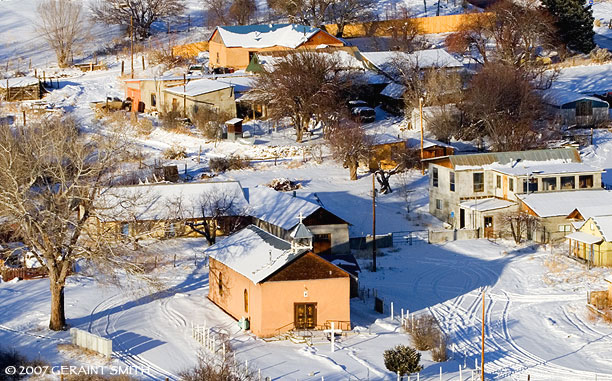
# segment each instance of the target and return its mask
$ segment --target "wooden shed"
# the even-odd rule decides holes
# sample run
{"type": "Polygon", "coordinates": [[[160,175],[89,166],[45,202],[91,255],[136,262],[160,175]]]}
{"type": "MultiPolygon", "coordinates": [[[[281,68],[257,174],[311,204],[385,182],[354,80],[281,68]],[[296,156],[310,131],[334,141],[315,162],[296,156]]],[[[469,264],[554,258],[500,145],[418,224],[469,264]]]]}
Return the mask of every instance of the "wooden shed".
{"type": "Polygon", "coordinates": [[[0,80],[0,95],[4,101],[9,101],[36,100],[41,99],[44,90],[38,78],[34,77],[14,77],[16,78],[11,78],[0,80]]]}

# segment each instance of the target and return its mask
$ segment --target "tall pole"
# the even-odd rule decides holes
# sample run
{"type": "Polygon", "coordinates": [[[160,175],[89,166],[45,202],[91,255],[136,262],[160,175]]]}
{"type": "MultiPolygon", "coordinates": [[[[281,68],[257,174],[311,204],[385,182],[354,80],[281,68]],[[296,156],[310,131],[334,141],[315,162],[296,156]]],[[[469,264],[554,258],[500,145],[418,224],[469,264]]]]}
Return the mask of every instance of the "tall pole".
{"type": "Polygon", "coordinates": [[[133,25],[133,17],[131,14],[130,19],[130,42],[131,62],[131,77],[133,80],[134,76],[134,63],[133,44],[134,40],[133,25]]]}
{"type": "Polygon", "coordinates": [[[373,260],[372,265],[372,271],[376,273],[376,211],[375,206],[376,202],[375,201],[376,197],[375,178],[375,172],[372,175],[372,211],[373,215],[372,236],[373,240],[372,241],[372,256],[373,260]]]}
{"type": "Polygon", "coordinates": [[[420,124],[420,153],[421,163],[422,175],[424,175],[424,166],[422,161],[424,157],[423,138],[423,113],[422,109],[423,99],[421,96],[419,99],[419,104],[420,124]]]}
{"type": "Polygon", "coordinates": [[[485,289],[483,289],[482,298],[482,327],[481,332],[482,330],[481,345],[481,381],[484,381],[484,377],[485,351],[485,289]]]}

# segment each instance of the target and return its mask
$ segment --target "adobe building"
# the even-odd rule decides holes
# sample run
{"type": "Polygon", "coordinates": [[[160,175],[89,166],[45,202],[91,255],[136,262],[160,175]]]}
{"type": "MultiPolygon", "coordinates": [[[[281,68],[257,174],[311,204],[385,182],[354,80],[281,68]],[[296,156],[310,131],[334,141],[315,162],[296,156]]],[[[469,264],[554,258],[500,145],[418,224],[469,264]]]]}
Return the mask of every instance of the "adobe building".
{"type": "Polygon", "coordinates": [[[209,256],[209,291],[208,298],[235,319],[247,319],[252,333],[260,337],[269,337],[293,330],[311,330],[326,329],[333,322],[339,329],[350,330],[350,275],[345,271],[313,253],[312,248],[313,235],[301,221],[290,234],[290,242],[279,238],[255,226],[251,225],[208,248],[206,252],[209,256]]]}
{"type": "Polygon", "coordinates": [[[321,46],[345,46],[342,41],[322,30],[314,27],[294,24],[267,24],[263,25],[227,26],[218,26],[213,33],[208,41],[209,45],[209,65],[211,69],[222,68],[233,70],[239,70],[246,69],[255,53],[298,49],[321,46]]]}

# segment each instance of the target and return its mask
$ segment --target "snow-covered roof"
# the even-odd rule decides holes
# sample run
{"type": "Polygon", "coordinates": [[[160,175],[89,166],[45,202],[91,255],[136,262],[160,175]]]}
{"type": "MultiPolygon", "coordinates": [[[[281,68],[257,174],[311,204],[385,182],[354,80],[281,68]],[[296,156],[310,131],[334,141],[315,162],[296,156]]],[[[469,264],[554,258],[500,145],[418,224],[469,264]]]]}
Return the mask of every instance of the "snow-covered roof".
{"type": "Polygon", "coordinates": [[[371,135],[372,137],[372,145],[382,145],[386,144],[401,143],[405,141],[398,136],[392,135],[388,133],[383,133],[381,134],[375,134],[371,135]]]}
{"type": "Polygon", "coordinates": [[[231,119],[226,121],[225,123],[228,124],[234,124],[242,122],[244,120],[241,118],[233,118],[231,119]]]}
{"type": "Polygon", "coordinates": [[[467,200],[461,203],[460,206],[462,208],[470,209],[478,211],[487,211],[506,208],[515,205],[515,203],[511,201],[494,198],[486,198],[482,199],[467,200]]]}
{"type": "Polygon", "coordinates": [[[188,82],[185,86],[179,85],[172,87],[170,87],[163,90],[167,92],[178,95],[184,96],[194,97],[199,95],[213,92],[232,87],[228,84],[217,80],[208,79],[204,78],[188,82]]]}
{"type": "Polygon", "coordinates": [[[597,205],[584,205],[580,207],[575,208],[585,220],[589,219],[591,217],[595,216],[612,215],[612,204],[606,205],[597,205]]]}
{"type": "Polygon", "coordinates": [[[385,87],[381,92],[380,94],[394,99],[402,99],[403,95],[406,91],[406,87],[400,84],[393,82],[392,82],[385,86],[385,87]]]}
{"type": "Polygon", "coordinates": [[[602,215],[598,216],[594,216],[590,218],[595,224],[604,237],[605,241],[609,242],[612,241],[612,215],[603,216],[602,215]]]}
{"type": "MultiPolygon", "coordinates": [[[[343,50],[343,48],[334,48],[333,50],[326,48],[325,50],[321,49],[307,50],[303,50],[314,53],[324,55],[337,62],[339,67],[345,69],[365,70],[364,63],[348,50],[343,50]]],[[[270,71],[289,54],[297,53],[294,51],[272,51],[270,52],[261,52],[257,54],[257,58],[260,65],[261,65],[268,71],[270,71]]],[[[383,79],[377,79],[378,83],[386,83],[384,82],[380,82],[383,79]]]]}
{"type": "Polygon", "coordinates": [[[289,48],[296,48],[304,43],[321,30],[317,28],[309,26],[294,24],[264,24],[260,25],[224,26],[218,26],[216,29],[226,47],[260,48],[264,48],[276,46],[281,46],[289,48]]]}
{"type": "Polygon", "coordinates": [[[0,88],[7,88],[7,83],[10,88],[19,87],[25,87],[38,84],[39,83],[39,79],[35,77],[13,77],[15,78],[0,79],[0,88]]]}
{"type": "MultiPolygon", "coordinates": [[[[438,147],[453,148],[455,148],[453,146],[434,139],[428,138],[424,138],[423,141],[423,148],[425,149],[438,146],[438,147]]],[[[420,139],[414,138],[409,138],[405,141],[407,141],[407,146],[413,148],[420,148],[420,139]]]]}
{"type": "Polygon", "coordinates": [[[137,185],[129,186],[113,187],[104,191],[97,199],[99,218],[104,221],[147,221],[183,218],[199,218],[212,215],[213,211],[204,209],[202,204],[210,206],[211,203],[203,203],[201,198],[211,196],[228,202],[223,201],[225,205],[232,205],[227,215],[243,215],[247,213],[249,206],[240,183],[236,181],[221,182],[170,183],[137,185]]]}
{"type": "Polygon", "coordinates": [[[609,276],[604,277],[604,281],[606,281],[610,283],[612,283],[612,274],[607,275],[609,276]]]}
{"type": "Polygon", "coordinates": [[[571,91],[556,88],[552,88],[542,92],[542,98],[544,103],[559,107],[571,103],[582,100],[589,100],[605,104],[609,106],[607,102],[595,97],[586,95],[571,91]]]}
{"type": "Polygon", "coordinates": [[[612,206],[612,191],[596,189],[598,190],[585,190],[563,191],[523,194],[516,196],[540,217],[566,216],[575,209],[596,205],[609,207],[612,206]]]}
{"type": "Polygon", "coordinates": [[[240,93],[245,92],[249,90],[253,87],[256,77],[250,76],[234,76],[230,77],[224,77],[216,78],[216,81],[222,83],[229,85],[233,87],[236,93],[240,93]]]}
{"type": "Polygon", "coordinates": [[[254,283],[259,283],[286,265],[302,255],[306,250],[302,250],[295,253],[291,250],[291,244],[253,225],[249,226],[219,241],[205,250],[208,255],[246,277],[254,283]]]}
{"type": "Polygon", "coordinates": [[[362,56],[375,67],[379,70],[389,74],[395,74],[397,70],[396,66],[405,62],[410,65],[414,65],[420,68],[460,68],[464,66],[451,55],[443,49],[429,49],[427,50],[421,50],[410,53],[395,51],[369,52],[361,52],[362,56]]]}
{"type": "Polygon", "coordinates": [[[602,242],[604,240],[600,237],[597,237],[587,233],[581,232],[574,232],[565,236],[567,237],[565,238],[571,239],[588,244],[594,244],[602,242]]]}
{"type": "Polygon", "coordinates": [[[603,94],[612,91],[612,77],[610,74],[612,71],[612,63],[607,64],[579,66],[564,68],[559,71],[558,76],[554,79],[553,88],[560,89],[585,94],[603,94]]]}
{"type": "Polygon", "coordinates": [[[551,174],[574,173],[597,172],[602,172],[603,170],[594,167],[585,163],[563,162],[563,160],[553,160],[546,162],[519,162],[519,164],[513,167],[510,165],[492,165],[487,167],[487,168],[504,174],[516,176],[543,175],[551,174]]]}
{"type": "Polygon", "coordinates": [[[294,197],[290,194],[276,191],[266,187],[258,187],[254,188],[249,188],[248,200],[251,206],[250,211],[251,215],[259,219],[280,227],[286,230],[290,229],[299,223],[299,217],[301,213],[304,218],[306,218],[317,210],[322,206],[310,202],[300,198],[294,197]]]}

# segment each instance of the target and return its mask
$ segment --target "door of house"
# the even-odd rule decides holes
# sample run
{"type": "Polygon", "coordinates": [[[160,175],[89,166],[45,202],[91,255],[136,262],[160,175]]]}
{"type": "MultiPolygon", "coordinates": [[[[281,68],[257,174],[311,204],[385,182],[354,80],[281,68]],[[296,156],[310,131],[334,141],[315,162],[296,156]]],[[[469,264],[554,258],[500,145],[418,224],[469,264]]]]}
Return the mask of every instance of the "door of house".
{"type": "Polygon", "coordinates": [[[330,252],[331,248],[331,234],[315,234],[314,237],[313,243],[313,247],[314,253],[318,254],[320,253],[325,254],[330,252]]]}
{"type": "Polygon", "coordinates": [[[459,225],[460,229],[466,228],[465,227],[465,209],[461,208],[460,211],[460,223],[459,225]]]}
{"type": "Polygon", "coordinates": [[[316,303],[294,303],[294,325],[296,329],[314,329],[316,326],[316,303]]]}
{"type": "Polygon", "coordinates": [[[493,217],[491,216],[485,216],[484,219],[484,232],[485,238],[491,238],[494,236],[493,221],[493,217]]]}

